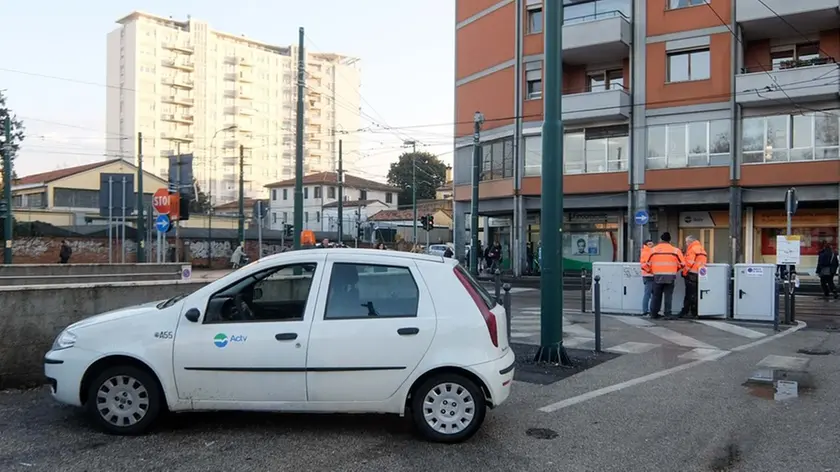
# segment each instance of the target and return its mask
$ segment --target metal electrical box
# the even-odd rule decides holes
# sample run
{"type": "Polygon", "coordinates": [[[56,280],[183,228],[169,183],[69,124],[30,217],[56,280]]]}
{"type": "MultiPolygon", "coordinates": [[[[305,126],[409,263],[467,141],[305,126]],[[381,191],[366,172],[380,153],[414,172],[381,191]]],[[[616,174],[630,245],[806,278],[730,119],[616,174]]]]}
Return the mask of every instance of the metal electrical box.
{"type": "Polygon", "coordinates": [[[776,280],[775,276],[776,266],[772,264],[735,264],[734,269],[734,290],[733,319],[740,320],[765,321],[773,321],[778,300],[776,292],[776,280]]]}
{"type": "MultiPolygon", "coordinates": [[[[644,285],[639,262],[617,263],[595,262],[593,266],[593,276],[601,275],[601,309],[603,313],[639,315],[643,313],[644,285]]],[[[727,317],[729,313],[729,292],[730,266],[726,264],[707,264],[705,276],[699,276],[698,305],[698,315],[704,317],[727,317]]],[[[677,315],[682,310],[685,293],[685,281],[679,275],[676,280],[673,294],[671,315],[677,315]]],[[[664,315],[664,299],[659,313],[664,315]]]]}

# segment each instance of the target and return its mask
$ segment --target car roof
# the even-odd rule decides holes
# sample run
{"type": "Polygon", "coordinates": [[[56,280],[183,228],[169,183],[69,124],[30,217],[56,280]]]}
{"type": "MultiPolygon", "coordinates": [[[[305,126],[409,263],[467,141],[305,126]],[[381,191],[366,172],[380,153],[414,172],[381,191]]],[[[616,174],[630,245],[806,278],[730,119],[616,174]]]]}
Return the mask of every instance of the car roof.
{"type": "MultiPolygon", "coordinates": [[[[361,262],[367,257],[373,256],[400,259],[406,259],[441,263],[445,262],[445,257],[428,254],[397,251],[384,251],[380,249],[335,248],[313,248],[306,251],[318,251],[319,253],[328,255],[335,254],[343,256],[358,256],[361,262]]],[[[284,255],[299,254],[299,251],[288,251],[261,258],[262,261],[269,260],[276,258],[282,258],[284,255]]]]}

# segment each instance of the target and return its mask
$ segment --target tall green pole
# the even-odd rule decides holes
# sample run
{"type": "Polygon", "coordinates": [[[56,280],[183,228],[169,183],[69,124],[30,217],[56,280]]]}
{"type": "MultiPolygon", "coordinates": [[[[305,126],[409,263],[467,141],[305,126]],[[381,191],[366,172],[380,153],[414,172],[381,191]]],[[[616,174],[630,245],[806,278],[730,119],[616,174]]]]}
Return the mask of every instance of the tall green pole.
{"type": "Polygon", "coordinates": [[[478,227],[479,223],[478,209],[479,211],[479,193],[481,158],[480,137],[481,126],[484,122],[484,114],[475,111],[474,116],[472,170],[470,233],[471,233],[471,241],[469,267],[472,274],[477,278],[479,274],[478,263],[481,257],[478,250],[479,246],[478,227]]]}
{"type": "Polygon", "coordinates": [[[244,224],[245,220],[244,205],[244,145],[240,145],[239,150],[239,193],[238,236],[239,242],[244,245],[245,236],[244,235],[244,224]]]}
{"type": "Polygon", "coordinates": [[[411,140],[410,144],[412,147],[412,197],[413,219],[413,243],[416,248],[417,245],[417,192],[416,169],[416,142],[411,140]]]}
{"type": "Polygon", "coordinates": [[[138,154],[137,163],[138,167],[137,172],[137,220],[136,229],[137,251],[137,262],[141,263],[145,262],[145,230],[144,225],[145,221],[144,214],[144,201],[143,197],[144,193],[143,182],[143,139],[142,132],[138,132],[137,138],[138,142],[137,146],[138,154]]]}
{"type": "Polygon", "coordinates": [[[338,172],[337,176],[338,192],[338,200],[337,204],[338,218],[337,222],[338,236],[338,242],[339,244],[343,243],[343,200],[344,196],[343,187],[343,143],[341,138],[338,143],[338,172]]]}
{"type": "Polygon", "coordinates": [[[298,63],[296,126],[295,178],[293,222],[293,229],[294,233],[293,242],[293,248],[297,250],[301,248],[301,232],[303,229],[303,156],[304,108],[305,76],[304,27],[299,27],[298,63]]]}
{"type": "Polygon", "coordinates": [[[4,247],[3,251],[4,257],[4,264],[12,264],[12,237],[13,239],[11,182],[12,170],[12,146],[11,123],[10,116],[7,115],[4,124],[5,146],[3,153],[3,198],[6,205],[6,210],[4,224],[4,247]]]}
{"type": "Polygon", "coordinates": [[[538,362],[572,364],[562,343],[563,290],[563,168],[562,79],[562,46],[563,0],[545,0],[544,5],[544,72],[543,83],[544,119],[542,131],[542,160],[541,235],[542,249],[541,274],[541,343],[534,360],[538,362]]]}

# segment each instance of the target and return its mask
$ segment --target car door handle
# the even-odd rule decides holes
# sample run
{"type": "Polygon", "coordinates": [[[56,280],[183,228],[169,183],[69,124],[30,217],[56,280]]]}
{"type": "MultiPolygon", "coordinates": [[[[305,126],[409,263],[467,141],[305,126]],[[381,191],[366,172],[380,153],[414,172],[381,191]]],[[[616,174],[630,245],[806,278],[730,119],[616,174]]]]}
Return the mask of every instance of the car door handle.
{"type": "Polygon", "coordinates": [[[410,327],[408,328],[401,328],[397,330],[397,333],[402,336],[415,335],[419,333],[419,328],[414,327],[410,327]]]}
{"type": "Polygon", "coordinates": [[[285,341],[294,340],[298,337],[297,333],[280,333],[275,335],[275,339],[279,341],[285,341]]]}

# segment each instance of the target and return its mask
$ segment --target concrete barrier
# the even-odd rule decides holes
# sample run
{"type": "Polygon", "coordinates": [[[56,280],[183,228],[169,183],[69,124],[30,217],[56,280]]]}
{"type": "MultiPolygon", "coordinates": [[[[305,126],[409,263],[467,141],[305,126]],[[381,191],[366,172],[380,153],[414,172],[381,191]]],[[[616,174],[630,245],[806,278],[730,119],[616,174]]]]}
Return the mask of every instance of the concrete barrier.
{"type": "Polygon", "coordinates": [[[126,281],[148,281],[181,280],[181,266],[190,264],[172,263],[137,263],[133,264],[38,264],[0,265],[0,286],[17,285],[49,285],[54,284],[107,282],[126,281]]]}
{"type": "Polygon", "coordinates": [[[182,293],[194,291],[211,282],[206,280],[180,281],[161,282],[123,282],[96,284],[77,284],[18,287],[0,287],[0,305],[3,309],[0,315],[0,383],[0,389],[40,384],[43,380],[43,357],[60,331],[70,324],[93,315],[117,309],[172,297],[182,293]]]}

